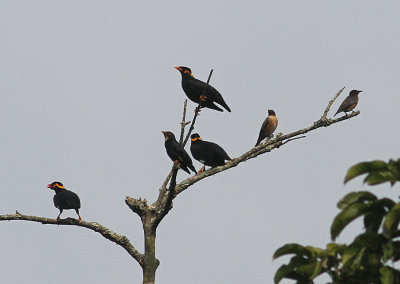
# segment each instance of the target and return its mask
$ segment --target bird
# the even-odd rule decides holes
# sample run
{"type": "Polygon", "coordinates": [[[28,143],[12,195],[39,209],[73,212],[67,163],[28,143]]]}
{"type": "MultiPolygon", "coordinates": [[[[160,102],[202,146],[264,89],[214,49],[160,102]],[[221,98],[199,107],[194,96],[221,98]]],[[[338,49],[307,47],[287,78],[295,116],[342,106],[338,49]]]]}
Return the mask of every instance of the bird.
{"type": "Polygon", "coordinates": [[[52,183],[47,185],[47,188],[49,188],[55,191],[55,194],[53,198],[54,203],[55,207],[59,209],[60,211],[59,215],[57,217],[58,222],[60,220],[60,216],[64,209],[75,209],[76,212],[79,217],[79,221],[83,220],[82,219],[79,213],[79,210],[81,206],[80,200],[77,194],[73,192],[66,189],[61,182],[56,181],[52,183]]]}
{"type": "Polygon", "coordinates": [[[199,172],[200,173],[205,170],[205,166],[215,167],[225,165],[225,160],[231,160],[231,159],[224,149],[215,143],[201,140],[202,139],[198,133],[191,134],[191,145],[190,150],[192,154],[193,158],[197,160],[204,165],[199,172]]]}
{"type": "Polygon", "coordinates": [[[194,173],[198,173],[193,165],[192,160],[189,155],[185,150],[183,146],[178,142],[176,140],[175,136],[172,132],[168,131],[161,131],[164,135],[165,141],[165,147],[168,155],[174,163],[177,163],[181,169],[190,174],[191,169],[194,173]]]}
{"type": "Polygon", "coordinates": [[[339,108],[335,114],[334,117],[339,113],[341,112],[345,112],[346,116],[348,114],[346,113],[352,110],[357,106],[359,99],[358,94],[363,91],[359,90],[351,90],[349,94],[344,100],[339,107],[339,108]]]}
{"type": "Polygon", "coordinates": [[[216,110],[222,112],[223,110],[213,103],[218,104],[225,108],[229,113],[231,110],[226,103],[223,98],[221,94],[213,87],[200,80],[196,79],[191,72],[190,68],[182,66],[177,66],[176,69],[180,72],[182,76],[182,80],[181,84],[184,91],[188,98],[194,102],[200,105],[200,107],[204,107],[216,110]]]}
{"type": "Polygon", "coordinates": [[[255,146],[258,146],[261,142],[263,140],[270,137],[276,129],[278,124],[278,120],[274,111],[275,110],[268,110],[268,116],[264,121],[262,125],[260,130],[259,135],[257,142],[255,146]]]}

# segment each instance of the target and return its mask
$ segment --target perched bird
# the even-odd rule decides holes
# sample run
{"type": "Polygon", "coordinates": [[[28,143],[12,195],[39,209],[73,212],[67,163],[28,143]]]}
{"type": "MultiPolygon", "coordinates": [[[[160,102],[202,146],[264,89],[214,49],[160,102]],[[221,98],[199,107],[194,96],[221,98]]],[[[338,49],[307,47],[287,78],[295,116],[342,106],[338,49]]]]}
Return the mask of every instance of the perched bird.
{"type": "Polygon", "coordinates": [[[224,100],[222,96],[215,88],[210,85],[208,85],[204,82],[197,79],[192,75],[190,68],[182,66],[174,67],[179,70],[182,76],[182,87],[188,98],[194,102],[200,104],[200,107],[205,107],[220,111],[224,111],[213,103],[216,103],[222,106],[229,112],[232,112],[224,100]],[[206,89],[203,94],[203,92],[206,87],[206,89]]]}
{"type": "Polygon", "coordinates": [[[268,116],[264,121],[262,125],[260,130],[259,135],[257,142],[255,146],[258,146],[261,142],[263,140],[270,137],[276,129],[278,124],[278,120],[274,111],[275,110],[268,110],[268,116]]]}
{"type": "Polygon", "coordinates": [[[60,211],[59,215],[57,216],[57,220],[60,220],[60,216],[64,209],[75,209],[76,212],[79,217],[78,221],[81,221],[81,217],[79,213],[79,209],[81,206],[80,200],[77,194],[73,192],[66,189],[61,182],[53,182],[46,187],[52,189],[56,192],[53,198],[53,199],[55,207],[59,209],[60,211]]]}
{"type": "Polygon", "coordinates": [[[194,158],[204,165],[202,169],[198,172],[201,173],[205,168],[205,166],[209,166],[214,167],[218,166],[225,165],[225,160],[231,160],[231,159],[222,147],[213,142],[203,141],[199,134],[196,133],[191,135],[191,145],[190,150],[194,158]]]}
{"type": "Polygon", "coordinates": [[[181,169],[182,169],[189,174],[191,174],[190,173],[189,169],[196,173],[196,169],[194,167],[192,163],[192,160],[181,144],[178,143],[173,133],[168,131],[161,131],[164,135],[165,141],[165,147],[168,155],[174,163],[178,163],[181,169]]]}
{"type": "Polygon", "coordinates": [[[352,110],[357,106],[359,99],[358,94],[363,91],[357,90],[352,90],[339,107],[339,108],[335,114],[334,116],[341,112],[345,112],[346,116],[348,114],[346,113],[352,110]]]}

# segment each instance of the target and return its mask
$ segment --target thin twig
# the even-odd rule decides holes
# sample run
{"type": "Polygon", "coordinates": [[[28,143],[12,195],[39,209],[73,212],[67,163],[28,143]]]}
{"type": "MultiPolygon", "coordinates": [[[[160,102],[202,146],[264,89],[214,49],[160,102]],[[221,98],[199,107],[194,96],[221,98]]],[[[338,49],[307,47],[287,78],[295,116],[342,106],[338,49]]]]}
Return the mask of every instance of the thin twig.
{"type": "Polygon", "coordinates": [[[178,170],[178,168],[174,163],[174,166],[172,172],[173,172],[169,188],[166,194],[168,195],[164,204],[159,212],[153,222],[153,226],[154,230],[156,229],[161,221],[168,213],[172,208],[172,202],[175,196],[176,179],[178,170]]]}
{"type": "Polygon", "coordinates": [[[341,90],[339,90],[332,100],[330,100],[324,112],[322,117],[320,118],[322,119],[326,119],[328,113],[331,107],[334,102],[342,92],[345,88],[344,86],[341,90]]]}
{"type": "MultiPolygon", "coordinates": [[[[200,108],[201,108],[200,103],[199,104],[196,108],[196,110],[191,124],[188,132],[186,136],[184,141],[183,146],[185,146],[191,134],[194,129],[194,127],[198,114],[199,116],[200,108]]],[[[204,88],[200,97],[203,96],[209,84],[209,82],[211,78],[213,71],[213,69],[211,69],[207,80],[206,85],[204,88]]]]}
{"type": "Polygon", "coordinates": [[[16,211],[16,214],[0,215],[0,221],[24,220],[25,221],[38,222],[43,224],[62,225],[71,225],[75,226],[84,227],[93,231],[100,233],[104,237],[109,240],[115,243],[123,248],[142,266],[144,256],[136,250],[129,240],[126,236],[120,235],[103,226],[96,222],[87,222],[83,220],[79,221],[73,218],[60,219],[60,220],[42,217],[34,216],[24,215],[16,211]]]}
{"type": "Polygon", "coordinates": [[[182,120],[181,125],[181,130],[179,142],[181,145],[183,140],[185,127],[187,125],[185,120],[186,118],[187,101],[187,98],[184,102],[184,107],[182,120]]]}

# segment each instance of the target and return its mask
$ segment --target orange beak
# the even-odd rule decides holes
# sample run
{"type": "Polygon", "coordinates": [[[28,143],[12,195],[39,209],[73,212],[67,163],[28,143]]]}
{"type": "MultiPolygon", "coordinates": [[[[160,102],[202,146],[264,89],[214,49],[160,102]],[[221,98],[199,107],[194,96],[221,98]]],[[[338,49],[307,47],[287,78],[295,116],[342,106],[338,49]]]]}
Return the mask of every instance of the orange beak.
{"type": "Polygon", "coordinates": [[[181,69],[178,65],[177,67],[173,67],[176,69],[180,71],[181,73],[182,71],[182,67],[181,69]]]}
{"type": "Polygon", "coordinates": [[[52,189],[52,185],[50,184],[48,184],[47,187],[48,188],[52,189]]]}

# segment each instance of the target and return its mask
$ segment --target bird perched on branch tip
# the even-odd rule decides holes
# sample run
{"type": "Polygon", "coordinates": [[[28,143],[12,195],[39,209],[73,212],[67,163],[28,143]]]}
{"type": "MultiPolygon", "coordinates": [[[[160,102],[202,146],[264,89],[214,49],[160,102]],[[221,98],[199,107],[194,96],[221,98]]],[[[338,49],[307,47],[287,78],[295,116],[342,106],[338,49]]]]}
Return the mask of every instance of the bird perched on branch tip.
{"type": "Polygon", "coordinates": [[[351,90],[349,94],[341,104],[338,109],[334,116],[341,112],[345,112],[346,116],[347,114],[347,112],[351,111],[357,106],[359,99],[358,94],[363,91],[359,90],[351,90]]]}
{"type": "Polygon", "coordinates": [[[174,67],[180,72],[182,76],[182,80],[181,84],[184,91],[188,98],[194,102],[200,105],[200,107],[204,107],[212,109],[219,111],[224,111],[214,103],[216,103],[220,105],[225,108],[228,112],[232,112],[224,100],[222,96],[215,88],[210,85],[208,85],[204,82],[194,78],[190,68],[182,66],[177,66],[179,67],[174,67]]]}

